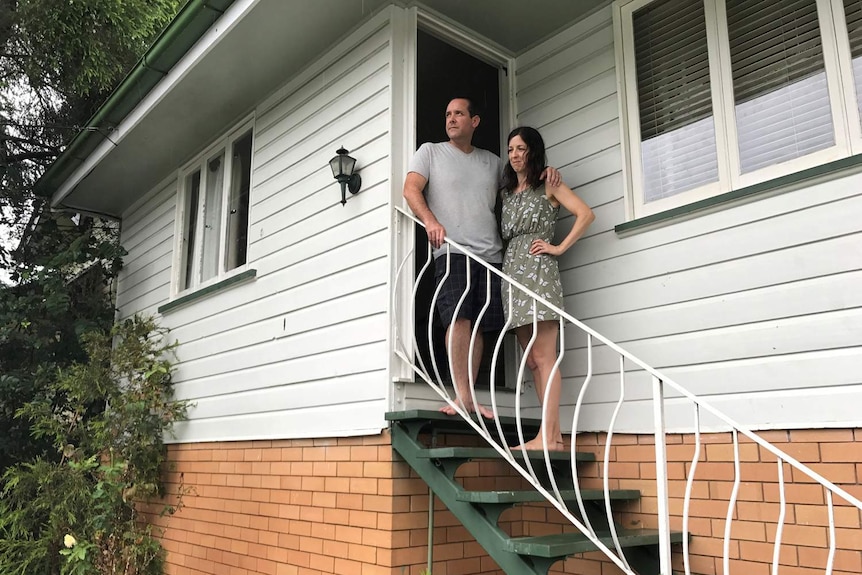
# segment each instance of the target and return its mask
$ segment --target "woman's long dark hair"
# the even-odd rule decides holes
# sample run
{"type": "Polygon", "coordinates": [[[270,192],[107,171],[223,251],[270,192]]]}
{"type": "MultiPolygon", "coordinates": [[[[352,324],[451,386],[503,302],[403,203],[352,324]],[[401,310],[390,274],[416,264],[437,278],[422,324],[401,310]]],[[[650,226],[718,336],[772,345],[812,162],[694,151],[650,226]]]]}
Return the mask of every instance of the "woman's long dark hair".
{"type": "MultiPolygon", "coordinates": [[[[538,188],[541,184],[540,177],[546,166],[546,154],[544,141],[538,131],[531,127],[518,127],[511,131],[507,140],[508,144],[516,136],[520,136],[527,147],[526,171],[528,184],[533,188],[538,188]]],[[[504,170],[503,181],[503,189],[511,192],[516,189],[518,184],[517,175],[507,160],[504,170]]]]}

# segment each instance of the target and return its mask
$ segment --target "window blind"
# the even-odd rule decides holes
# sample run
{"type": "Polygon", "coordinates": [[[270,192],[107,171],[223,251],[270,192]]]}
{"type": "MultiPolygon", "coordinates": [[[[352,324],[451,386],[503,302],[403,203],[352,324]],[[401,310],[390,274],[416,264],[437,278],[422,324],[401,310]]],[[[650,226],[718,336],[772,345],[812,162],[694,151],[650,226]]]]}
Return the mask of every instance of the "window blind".
{"type": "Polygon", "coordinates": [[[744,173],[796,158],[833,145],[834,137],[830,104],[815,0],[727,0],[726,5],[736,118],[741,169],[744,173]]]}
{"type": "Polygon", "coordinates": [[[862,117],[862,0],[844,0],[844,7],[849,39],[857,105],[860,111],[860,117],[862,117]]]}
{"type": "Polygon", "coordinates": [[[697,0],[666,0],[651,4],[635,13],[633,22],[634,27],[636,62],[642,139],[647,139],[712,115],[708,56],[703,3],[697,0]]]}
{"type": "Polygon", "coordinates": [[[717,180],[718,174],[704,6],[702,0],[659,0],[633,13],[634,49],[637,81],[644,196],[646,202],[668,197],[717,180]]]}

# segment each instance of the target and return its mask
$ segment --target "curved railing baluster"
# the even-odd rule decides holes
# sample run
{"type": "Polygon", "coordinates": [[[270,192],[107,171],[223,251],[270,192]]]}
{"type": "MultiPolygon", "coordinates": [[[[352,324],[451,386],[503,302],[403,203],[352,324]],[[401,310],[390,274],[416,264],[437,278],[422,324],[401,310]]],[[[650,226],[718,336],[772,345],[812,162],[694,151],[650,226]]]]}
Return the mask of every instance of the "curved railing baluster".
{"type": "Polygon", "coordinates": [[[835,524],[834,509],[832,492],[826,489],[829,530],[829,549],[826,568],[825,575],[832,575],[834,564],[834,560],[836,549],[836,543],[835,524]]]}
{"type": "MultiPolygon", "coordinates": [[[[490,273],[486,271],[486,279],[485,283],[486,287],[485,301],[474,323],[474,327],[471,336],[468,359],[469,387],[474,408],[479,423],[486,437],[491,437],[489,432],[479,408],[479,403],[475,388],[473,359],[474,355],[473,351],[478,333],[481,328],[481,323],[491,303],[491,280],[490,273]]],[[[494,412],[494,419],[499,417],[494,412]]],[[[484,344],[484,334],[483,336],[483,346],[484,344]]]]}
{"type": "MultiPolygon", "coordinates": [[[[497,339],[493,356],[491,362],[491,373],[492,383],[490,396],[493,413],[498,436],[503,442],[502,446],[510,459],[512,458],[511,449],[505,441],[505,435],[502,424],[497,403],[496,388],[494,384],[497,368],[497,362],[499,357],[499,353],[504,341],[505,335],[512,322],[511,314],[507,314],[505,321],[500,334],[497,339]]],[[[506,290],[508,301],[508,309],[512,309],[512,290],[506,290]]]]}
{"type": "Polygon", "coordinates": [[[526,443],[523,432],[523,425],[520,406],[521,386],[523,380],[524,370],[528,361],[528,357],[537,338],[537,302],[533,299],[532,306],[533,328],[531,337],[523,351],[523,355],[520,365],[517,379],[518,385],[516,392],[516,425],[518,434],[519,442],[518,450],[522,453],[523,459],[531,478],[538,483],[538,479],[533,467],[525,445],[526,443]]]}
{"type": "Polygon", "coordinates": [[[619,356],[620,384],[620,394],[609,423],[604,453],[603,474],[603,478],[604,502],[610,531],[614,545],[618,555],[625,564],[627,569],[631,570],[627,560],[623,553],[613,518],[609,482],[610,478],[608,474],[613,434],[617,418],[623,404],[625,397],[625,368],[624,364],[625,358],[621,355],[619,356]]]}
{"type": "MultiPolygon", "coordinates": [[[[433,326],[433,314],[441,291],[444,283],[450,274],[450,257],[449,246],[447,245],[445,272],[441,281],[436,287],[431,300],[429,315],[427,322],[427,334],[430,360],[433,368],[436,380],[439,384],[440,388],[445,394],[447,401],[452,401],[445,388],[436,359],[436,350],[434,349],[433,326]]],[[[456,391],[456,400],[457,398],[457,389],[456,391]]]]}
{"type": "MultiPolygon", "coordinates": [[[[426,261],[420,270],[414,283],[411,294],[411,300],[415,302],[418,291],[421,281],[433,263],[432,252],[430,242],[428,245],[426,261]]],[[[422,370],[427,374],[428,371],[420,352],[415,330],[412,330],[413,353],[417,359],[422,370]]],[[[415,310],[415,306],[411,306],[410,311],[410,317],[413,317],[415,310]]],[[[411,256],[414,250],[410,250],[411,256]]]]}
{"type": "Polygon", "coordinates": [[[581,407],[584,403],[584,399],[593,377],[593,336],[587,333],[587,373],[575,404],[575,409],[572,415],[572,444],[570,448],[571,452],[572,481],[575,489],[575,499],[578,504],[578,510],[581,514],[587,527],[595,537],[596,531],[590,521],[584,501],[584,497],[581,493],[581,487],[578,478],[577,468],[578,423],[581,412],[581,407]]]}
{"type": "Polygon", "coordinates": [[[734,481],[728,506],[725,526],[723,563],[724,571],[724,575],[730,575],[729,562],[729,552],[732,521],[735,510],[738,493],[741,480],[740,467],[739,442],[736,430],[733,430],[732,435],[733,439],[734,457],[734,481]]]}
{"type": "MultiPolygon", "coordinates": [[[[565,340],[564,321],[562,317],[558,320],[559,335],[560,343],[557,358],[553,365],[546,384],[542,410],[542,421],[544,422],[547,418],[548,403],[555,374],[558,373],[561,364],[565,353],[565,340]]],[[[552,468],[549,450],[548,452],[547,434],[543,434],[543,443],[546,468],[553,491],[557,499],[561,505],[566,505],[558,487],[556,479],[552,468]]],[[[562,385],[562,378],[560,373],[560,385],[562,385]]],[[[577,475],[574,471],[572,475],[577,475]]],[[[561,398],[562,393],[560,389],[561,398]]]]}
{"type": "MultiPolygon", "coordinates": [[[[460,410],[469,415],[465,408],[466,404],[466,398],[461,396],[461,391],[458,389],[452,355],[447,351],[453,348],[454,332],[454,326],[457,320],[462,306],[471,288],[471,261],[469,257],[466,260],[466,286],[457,303],[454,309],[447,333],[448,346],[446,355],[448,363],[449,371],[455,391],[455,393],[460,410]]],[[[468,387],[470,386],[472,358],[472,348],[468,348],[468,387]]],[[[447,275],[451,268],[451,248],[447,254],[447,275]]],[[[447,277],[440,281],[440,286],[443,286],[447,277]]]]}
{"type": "Polygon", "coordinates": [[[700,407],[695,403],[694,408],[695,420],[694,424],[695,430],[695,450],[691,462],[691,467],[687,476],[683,507],[683,552],[684,567],[685,575],[691,575],[691,571],[689,551],[689,538],[685,535],[689,533],[689,522],[691,497],[695,475],[700,456],[701,448],[700,425],[700,407]]]}
{"type": "Polygon", "coordinates": [[[783,461],[780,459],[777,460],[778,470],[777,472],[779,485],[779,515],[777,523],[774,546],[772,575],[778,575],[779,571],[779,565],[781,544],[786,513],[786,498],[785,491],[783,461]]]}

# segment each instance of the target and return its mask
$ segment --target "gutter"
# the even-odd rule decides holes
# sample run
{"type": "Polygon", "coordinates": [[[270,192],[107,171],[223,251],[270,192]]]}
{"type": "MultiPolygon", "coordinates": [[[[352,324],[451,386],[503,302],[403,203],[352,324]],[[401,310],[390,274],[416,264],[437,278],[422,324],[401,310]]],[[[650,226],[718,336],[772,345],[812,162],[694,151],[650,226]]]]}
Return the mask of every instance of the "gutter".
{"type": "Polygon", "coordinates": [[[89,120],[86,125],[68,144],[64,150],[35,183],[34,190],[37,195],[50,197],[107,137],[113,129],[140,103],[171,69],[206,32],[235,0],[189,0],[170,23],[159,35],[145,54],[89,120]]]}

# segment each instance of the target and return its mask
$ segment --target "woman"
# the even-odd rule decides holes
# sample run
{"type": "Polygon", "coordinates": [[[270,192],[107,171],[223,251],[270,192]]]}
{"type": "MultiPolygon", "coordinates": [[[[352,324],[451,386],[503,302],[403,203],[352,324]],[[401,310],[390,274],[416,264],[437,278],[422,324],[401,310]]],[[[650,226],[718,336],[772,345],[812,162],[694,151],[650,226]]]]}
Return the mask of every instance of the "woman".
{"type": "MultiPolygon", "coordinates": [[[[559,308],[563,308],[563,297],[557,258],[568,250],[583,234],[595,217],[591,209],[562,182],[557,186],[546,185],[539,179],[547,160],[544,143],[538,131],[529,127],[518,127],[508,137],[508,163],[505,168],[502,196],[502,237],[508,241],[503,264],[503,272],[559,308]],[[562,241],[556,245],[552,244],[557,216],[561,205],[575,216],[574,224],[562,241]]],[[[546,414],[537,436],[525,444],[526,449],[543,449],[543,435],[547,436],[548,450],[564,450],[559,417],[561,378],[559,371],[553,368],[557,355],[557,339],[559,328],[559,315],[547,307],[536,304],[537,338],[527,356],[527,365],[531,371],[540,403],[544,401],[546,386],[550,384],[546,414]]],[[[508,289],[503,287],[503,301],[506,317],[511,316],[510,328],[514,330],[520,344],[525,350],[533,334],[533,299],[514,288],[510,306],[508,289]]]]}

